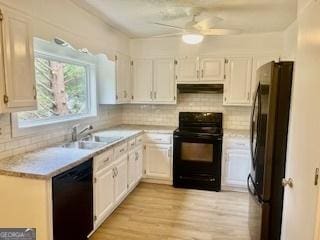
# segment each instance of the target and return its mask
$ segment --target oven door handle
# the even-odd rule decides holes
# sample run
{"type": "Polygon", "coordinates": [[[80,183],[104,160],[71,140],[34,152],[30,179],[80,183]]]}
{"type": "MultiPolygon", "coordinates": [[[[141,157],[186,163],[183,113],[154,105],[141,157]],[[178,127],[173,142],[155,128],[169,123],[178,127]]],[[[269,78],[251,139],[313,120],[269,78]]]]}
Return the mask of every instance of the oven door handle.
{"type": "Polygon", "coordinates": [[[176,139],[193,139],[206,140],[212,142],[218,141],[222,141],[222,136],[215,137],[205,136],[187,136],[173,135],[173,138],[176,139]]]}

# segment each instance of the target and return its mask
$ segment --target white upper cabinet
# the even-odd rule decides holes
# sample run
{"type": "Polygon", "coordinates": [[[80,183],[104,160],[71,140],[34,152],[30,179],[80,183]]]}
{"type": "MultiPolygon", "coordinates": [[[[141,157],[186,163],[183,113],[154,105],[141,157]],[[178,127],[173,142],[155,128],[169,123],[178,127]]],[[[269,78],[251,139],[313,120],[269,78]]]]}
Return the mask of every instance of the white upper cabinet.
{"type": "Polygon", "coordinates": [[[108,58],[105,54],[101,54],[97,55],[98,63],[98,70],[97,75],[98,81],[99,103],[102,104],[114,104],[129,103],[131,100],[131,68],[130,59],[128,56],[118,53],[112,60],[108,58]]]}
{"type": "Polygon", "coordinates": [[[117,90],[117,95],[116,97],[118,101],[118,103],[129,103],[131,100],[131,68],[130,57],[119,53],[116,56],[116,70],[117,90]]]}
{"type": "Polygon", "coordinates": [[[225,70],[224,69],[225,63],[225,59],[223,58],[217,58],[203,57],[205,58],[200,58],[200,82],[205,82],[209,83],[222,82],[224,79],[225,70]]]}
{"type": "Polygon", "coordinates": [[[175,100],[176,93],[175,84],[175,82],[174,59],[158,59],[154,60],[153,71],[153,81],[154,79],[153,86],[153,100],[157,102],[164,102],[162,103],[171,102],[175,100]]]}
{"type": "Polygon", "coordinates": [[[184,57],[186,58],[181,58],[177,60],[177,66],[176,70],[177,74],[177,81],[178,83],[182,83],[197,82],[199,79],[199,62],[197,57],[184,57]]]}
{"type": "Polygon", "coordinates": [[[35,76],[34,69],[33,40],[31,22],[29,18],[15,11],[9,10],[3,10],[1,17],[1,52],[1,59],[4,69],[2,69],[0,77],[4,79],[1,83],[2,84],[3,96],[0,97],[3,98],[2,111],[9,111],[9,112],[25,110],[31,110],[36,109],[37,105],[36,97],[35,76]]]}
{"type": "Polygon", "coordinates": [[[241,106],[249,106],[251,102],[251,89],[252,67],[252,57],[231,57],[226,60],[226,81],[224,87],[224,105],[241,106]]]}
{"type": "Polygon", "coordinates": [[[150,59],[135,59],[137,60],[133,60],[132,72],[133,80],[133,102],[138,103],[147,103],[153,100],[153,61],[150,59]]]}
{"type": "Polygon", "coordinates": [[[224,81],[224,77],[225,73],[224,66],[225,58],[207,57],[186,57],[180,58],[177,62],[177,83],[206,83],[208,84],[213,83],[220,83],[224,81]]]}
{"type": "Polygon", "coordinates": [[[150,103],[169,104],[177,102],[176,101],[175,70],[174,58],[161,58],[157,59],[137,59],[133,60],[132,70],[133,80],[133,91],[132,98],[134,103],[150,103]]]}

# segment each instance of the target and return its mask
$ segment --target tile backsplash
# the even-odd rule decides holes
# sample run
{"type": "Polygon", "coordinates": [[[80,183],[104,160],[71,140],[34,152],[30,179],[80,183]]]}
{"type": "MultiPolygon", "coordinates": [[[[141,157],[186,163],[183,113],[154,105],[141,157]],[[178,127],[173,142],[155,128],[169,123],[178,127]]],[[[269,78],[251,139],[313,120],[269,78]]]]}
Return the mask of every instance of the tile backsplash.
{"type": "MultiPolygon", "coordinates": [[[[100,106],[98,117],[89,121],[80,121],[82,126],[89,123],[93,125],[95,130],[103,129],[109,127],[122,124],[157,125],[178,126],[178,114],[182,111],[201,111],[224,112],[224,129],[249,129],[250,111],[250,107],[226,107],[222,106],[223,98],[222,94],[179,94],[178,101],[177,105],[145,105],[141,104],[123,105],[116,105],[118,106],[108,105],[100,106]]],[[[71,126],[74,123],[67,123],[61,124],[58,128],[53,131],[41,130],[31,136],[11,138],[11,133],[10,114],[0,114],[0,159],[14,155],[34,150],[52,145],[64,141],[69,140],[71,135],[71,126]]]]}
{"type": "Polygon", "coordinates": [[[201,111],[216,112],[222,112],[224,120],[223,125],[225,129],[249,129],[250,115],[251,111],[251,107],[227,107],[223,106],[223,94],[201,94],[198,93],[194,94],[179,94],[177,105],[123,105],[122,122],[126,124],[138,124],[165,125],[178,126],[178,116],[179,112],[188,111],[193,111],[197,112],[201,111]]]}
{"type": "MultiPolygon", "coordinates": [[[[3,158],[22,153],[31,151],[65,141],[70,139],[71,135],[71,126],[75,123],[62,123],[58,128],[53,131],[43,130],[42,132],[41,130],[31,136],[19,137],[11,138],[11,133],[10,114],[0,114],[0,127],[1,131],[0,138],[0,159],[3,158]]],[[[100,106],[99,111],[98,117],[93,120],[88,121],[80,120],[81,126],[88,124],[92,124],[94,126],[94,130],[98,130],[117,125],[122,121],[122,106],[100,106]]]]}

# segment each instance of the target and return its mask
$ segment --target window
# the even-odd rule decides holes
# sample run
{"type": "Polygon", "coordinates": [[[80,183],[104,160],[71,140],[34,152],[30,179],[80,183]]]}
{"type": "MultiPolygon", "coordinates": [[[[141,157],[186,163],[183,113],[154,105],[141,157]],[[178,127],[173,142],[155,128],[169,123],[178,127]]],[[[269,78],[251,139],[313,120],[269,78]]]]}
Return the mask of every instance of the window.
{"type": "Polygon", "coordinates": [[[21,112],[17,114],[18,127],[23,128],[70,120],[79,119],[85,117],[96,115],[96,111],[95,100],[93,100],[96,96],[92,90],[95,70],[93,64],[82,60],[84,54],[68,48],[63,52],[63,47],[59,46],[60,54],[55,55],[49,52],[35,52],[35,73],[36,79],[37,101],[38,105],[37,110],[31,111],[21,112]],[[72,58],[66,56],[65,53],[73,51],[72,58]],[[79,55],[79,60],[76,56],[79,55]]]}

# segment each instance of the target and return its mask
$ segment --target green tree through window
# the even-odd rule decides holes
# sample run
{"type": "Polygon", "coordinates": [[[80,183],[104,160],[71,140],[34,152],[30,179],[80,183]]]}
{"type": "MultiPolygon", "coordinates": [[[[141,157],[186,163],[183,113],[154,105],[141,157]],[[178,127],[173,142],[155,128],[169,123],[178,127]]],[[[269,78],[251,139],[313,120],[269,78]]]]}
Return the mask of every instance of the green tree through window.
{"type": "Polygon", "coordinates": [[[84,66],[66,62],[54,60],[46,57],[36,57],[35,60],[36,84],[37,94],[38,109],[34,111],[23,112],[18,114],[19,121],[32,120],[46,119],[71,115],[85,114],[89,113],[87,68],[84,66]]]}

